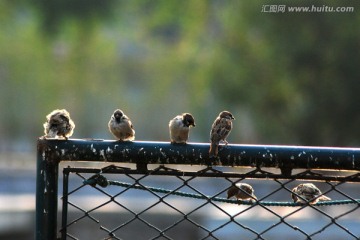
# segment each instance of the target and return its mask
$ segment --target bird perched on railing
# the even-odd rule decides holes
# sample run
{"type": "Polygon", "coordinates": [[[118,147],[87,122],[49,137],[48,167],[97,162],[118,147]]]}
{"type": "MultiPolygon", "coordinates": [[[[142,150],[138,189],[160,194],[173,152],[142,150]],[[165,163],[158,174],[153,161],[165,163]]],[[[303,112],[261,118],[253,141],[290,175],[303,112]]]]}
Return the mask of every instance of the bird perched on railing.
{"type": "Polygon", "coordinates": [[[195,121],[193,117],[190,113],[183,113],[183,114],[175,116],[169,123],[169,127],[170,137],[171,143],[178,143],[185,144],[187,141],[189,137],[189,133],[190,129],[191,126],[195,127],[195,121]]]}
{"type": "Polygon", "coordinates": [[[299,185],[292,189],[292,192],[291,196],[294,202],[297,203],[304,203],[308,202],[311,204],[315,204],[319,201],[328,201],[332,200],[328,197],[324,195],[322,195],[322,193],[314,184],[310,183],[302,183],[304,184],[299,184],[299,185]]]}
{"type": "Polygon", "coordinates": [[[43,124],[44,128],[45,138],[56,138],[63,137],[63,138],[67,139],[71,136],[72,136],[75,125],[71,118],[70,119],[70,115],[68,111],[64,109],[57,109],[55,110],[54,110],[46,116],[47,121],[43,124]]]}
{"type": "Polygon", "coordinates": [[[118,109],[116,109],[113,114],[112,113],[109,123],[108,121],[108,126],[109,130],[118,140],[123,141],[133,141],[135,138],[135,131],[131,121],[130,118],[125,115],[122,110],[118,109]]]}
{"type": "Polygon", "coordinates": [[[252,202],[256,201],[257,199],[257,198],[254,194],[254,190],[252,186],[246,183],[238,183],[234,186],[232,186],[228,189],[227,194],[227,199],[229,199],[232,197],[243,200],[248,200],[252,202]]]}
{"type": "Polygon", "coordinates": [[[227,111],[222,111],[215,120],[212,126],[210,133],[210,139],[211,141],[209,153],[210,158],[218,155],[218,148],[220,141],[223,141],[227,146],[228,142],[227,143],[226,139],[230,132],[232,128],[232,120],[234,120],[235,119],[231,113],[227,111]]]}

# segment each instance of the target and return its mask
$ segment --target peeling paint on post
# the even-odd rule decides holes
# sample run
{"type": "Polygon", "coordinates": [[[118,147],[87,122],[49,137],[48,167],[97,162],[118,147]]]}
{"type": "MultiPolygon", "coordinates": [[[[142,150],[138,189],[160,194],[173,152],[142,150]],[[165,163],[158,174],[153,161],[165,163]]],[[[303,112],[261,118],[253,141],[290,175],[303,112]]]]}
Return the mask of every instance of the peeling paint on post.
{"type": "Polygon", "coordinates": [[[281,168],[283,175],[290,175],[292,169],[300,168],[305,169],[360,170],[360,148],[307,147],[300,146],[246,145],[230,144],[226,146],[222,145],[219,148],[219,156],[215,159],[209,159],[209,143],[171,144],[167,142],[124,142],[104,140],[87,140],[75,139],[67,140],[39,139],[37,147],[37,185],[36,208],[36,240],[56,239],[57,232],[58,170],[59,161],[90,161],[136,163],[140,172],[146,172],[146,164],[174,164],[199,165],[218,164],[225,166],[281,168]]]}
{"type": "Polygon", "coordinates": [[[54,153],[51,148],[48,148],[47,145],[39,141],[37,148],[37,173],[36,196],[36,239],[39,240],[52,239],[56,239],[57,231],[57,218],[58,184],[58,162],[51,160],[54,153]]]}

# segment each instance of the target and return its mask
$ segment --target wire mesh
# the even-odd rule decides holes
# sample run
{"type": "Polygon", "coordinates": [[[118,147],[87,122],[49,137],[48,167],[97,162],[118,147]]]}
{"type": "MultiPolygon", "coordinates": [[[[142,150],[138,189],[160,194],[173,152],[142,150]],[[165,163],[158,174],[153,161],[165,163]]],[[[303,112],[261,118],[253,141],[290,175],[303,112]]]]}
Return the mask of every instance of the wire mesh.
{"type": "Polygon", "coordinates": [[[62,194],[62,219],[59,231],[62,239],[280,239],[360,239],[359,221],[359,193],[357,189],[360,178],[357,172],[299,170],[290,176],[285,177],[273,170],[256,168],[204,167],[200,170],[198,166],[171,166],[177,169],[156,165],[145,174],[134,169],[110,165],[99,168],[69,166],[63,169],[62,194]],[[332,201],[313,204],[302,204],[294,203],[291,198],[291,190],[300,183],[312,182],[326,195],[330,197],[332,201]],[[253,186],[258,200],[253,202],[226,198],[228,188],[237,183],[247,183],[253,186]]]}

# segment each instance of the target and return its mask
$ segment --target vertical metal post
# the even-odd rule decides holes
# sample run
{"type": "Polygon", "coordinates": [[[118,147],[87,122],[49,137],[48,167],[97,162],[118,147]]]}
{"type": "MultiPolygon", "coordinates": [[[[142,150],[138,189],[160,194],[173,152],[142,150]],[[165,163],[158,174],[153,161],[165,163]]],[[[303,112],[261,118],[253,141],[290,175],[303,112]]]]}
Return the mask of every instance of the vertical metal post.
{"type": "Polygon", "coordinates": [[[58,162],[54,161],[50,159],[46,145],[42,142],[38,141],[37,152],[37,171],[36,204],[36,225],[35,240],[49,240],[56,239],[57,231],[57,216],[58,180],[58,162]]]}
{"type": "Polygon", "coordinates": [[[61,239],[64,240],[66,239],[67,231],[67,223],[68,205],[68,188],[69,176],[69,172],[65,172],[65,168],[63,174],[63,195],[62,202],[63,200],[62,209],[62,222],[61,235],[61,239]]]}

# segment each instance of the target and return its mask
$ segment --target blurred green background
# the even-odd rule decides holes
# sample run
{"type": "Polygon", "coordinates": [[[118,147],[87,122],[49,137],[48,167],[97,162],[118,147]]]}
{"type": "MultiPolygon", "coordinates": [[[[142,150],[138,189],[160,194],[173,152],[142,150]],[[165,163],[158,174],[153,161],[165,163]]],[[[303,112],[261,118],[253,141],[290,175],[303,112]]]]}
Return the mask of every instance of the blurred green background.
{"type": "Polygon", "coordinates": [[[195,117],[198,126],[191,132],[191,141],[208,142],[210,126],[219,111],[226,109],[232,112],[236,118],[234,130],[229,139],[233,143],[322,145],[357,146],[360,142],[359,114],[360,86],[359,50],[360,37],[358,1],[279,1],[275,2],[227,1],[151,1],[47,0],[16,1],[0,1],[0,98],[0,132],[1,150],[33,149],[37,137],[43,134],[42,124],[50,111],[57,108],[67,108],[76,124],[74,138],[112,138],[107,129],[108,119],[115,108],[121,108],[133,120],[137,140],[153,140],[168,141],[168,121],[177,114],[190,111],[195,117]],[[322,5],[355,7],[354,13],[261,13],[264,4],[284,4],[288,6],[301,6],[322,5]]]}

